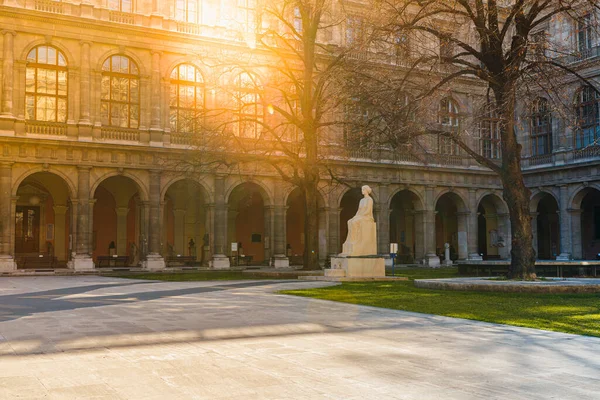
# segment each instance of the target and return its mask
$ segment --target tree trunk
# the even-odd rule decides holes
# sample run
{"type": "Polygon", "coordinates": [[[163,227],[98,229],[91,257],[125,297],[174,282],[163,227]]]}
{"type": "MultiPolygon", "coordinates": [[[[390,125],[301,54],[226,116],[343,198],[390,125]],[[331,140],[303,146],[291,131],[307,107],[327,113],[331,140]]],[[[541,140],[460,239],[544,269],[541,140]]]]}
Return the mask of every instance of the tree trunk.
{"type": "Polygon", "coordinates": [[[306,185],[306,188],[304,192],[305,197],[304,201],[305,209],[304,234],[304,270],[313,270],[320,269],[318,255],[319,235],[318,228],[318,191],[316,182],[313,181],[306,185]]]}
{"type": "Polygon", "coordinates": [[[511,262],[509,269],[509,279],[536,279],[535,266],[536,255],[533,246],[533,238],[531,226],[531,217],[529,209],[531,191],[525,185],[524,179],[521,167],[521,154],[522,148],[517,139],[515,128],[515,86],[513,81],[507,78],[505,86],[493,88],[496,98],[500,120],[502,155],[502,166],[500,176],[503,186],[503,196],[508,206],[512,231],[511,262]]]}
{"type": "Polygon", "coordinates": [[[529,209],[530,197],[530,191],[525,185],[521,173],[513,175],[509,174],[505,174],[502,178],[504,189],[503,196],[508,206],[511,224],[512,235],[511,262],[509,269],[509,278],[514,279],[524,279],[528,280],[536,278],[535,267],[536,256],[533,246],[532,223],[529,209]]]}

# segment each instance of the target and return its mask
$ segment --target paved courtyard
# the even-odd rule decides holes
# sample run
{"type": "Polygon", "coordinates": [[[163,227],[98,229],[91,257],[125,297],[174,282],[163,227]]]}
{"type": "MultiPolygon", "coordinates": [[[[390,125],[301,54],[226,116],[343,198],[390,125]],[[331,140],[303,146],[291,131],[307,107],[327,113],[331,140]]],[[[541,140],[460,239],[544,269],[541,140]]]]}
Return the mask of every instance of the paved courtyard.
{"type": "Polygon", "coordinates": [[[26,278],[0,278],[0,399],[292,399],[579,399],[600,399],[600,339],[316,300],[273,294],[279,289],[323,286],[329,283],[292,281],[147,282],[98,277],[30,277],[26,278]]]}

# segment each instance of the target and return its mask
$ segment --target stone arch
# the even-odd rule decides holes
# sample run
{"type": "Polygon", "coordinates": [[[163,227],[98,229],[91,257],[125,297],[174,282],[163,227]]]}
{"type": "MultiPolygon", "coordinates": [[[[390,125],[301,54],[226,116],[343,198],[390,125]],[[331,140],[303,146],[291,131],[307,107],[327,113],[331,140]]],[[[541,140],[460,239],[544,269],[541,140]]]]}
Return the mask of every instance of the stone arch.
{"type": "Polygon", "coordinates": [[[149,190],[140,177],[134,174],[127,172],[123,172],[113,171],[105,174],[97,178],[94,182],[90,187],[90,198],[93,198],[96,190],[103,182],[112,177],[117,176],[122,176],[131,179],[137,186],[140,192],[140,196],[142,201],[149,201],[149,190]]]}
{"type": "Polygon", "coordinates": [[[600,183],[596,182],[593,182],[586,185],[582,184],[578,185],[573,191],[573,193],[570,197],[568,205],[569,205],[569,208],[577,210],[580,209],[581,203],[583,199],[587,194],[586,189],[594,189],[600,191],[600,183]]]}
{"type": "Polygon", "coordinates": [[[458,212],[468,212],[470,211],[467,205],[469,203],[465,199],[464,195],[459,191],[454,190],[449,188],[439,191],[434,201],[434,207],[436,206],[441,198],[446,195],[453,199],[458,210],[458,212]]]}
{"type": "Polygon", "coordinates": [[[504,213],[508,213],[508,206],[502,197],[498,193],[494,191],[487,190],[482,192],[477,199],[477,206],[481,203],[484,198],[488,197],[492,200],[495,207],[497,211],[504,213]]]}
{"type": "Polygon", "coordinates": [[[69,69],[79,66],[74,61],[76,59],[66,45],[59,40],[54,38],[50,41],[45,39],[41,39],[33,41],[27,44],[22,51],[19,59],[25,61],[30,51],[39,46],[51,46],[56,48],[63,52],[67,60],[67,68],[69,69]]]}
{"type": "Polygon", "coordinates": [[[105,61],[109,58],[116,55],[126,56],[130,58],[135,62],[139,72],[139,76],[141,77],[149,74],[145,65],[142,59],[138,55],[131,51],[127,49],[122,50],[117,48],[106,51],[100,56],[94,70],[98,72],[102,72],[102,67],[105,61]]]}
{"type": "MultiPolygon", "coordinates": [[[[464,198],[459,192],[450,189],[446,189],[439,192],[434,202],[435,216],[435,243],[436,253],[442,257],[444,254],[444,247],[447,242],[450,246],[450,256],[452,261],[459,259],[466,259],[468,255],[467,234],[467,217],[470,211],[464,198]]],[[[445,262],[450,260],[444,260],[445,262]]]]}
{"type": "Polygon", "coordinates": [[[103,265],[102,258],[107,259],[112,256],[127,257],[126,261],[128,266],[137,266],[141,260],[141,256],[147,253],[148,229],[148,224],[145,217],[147,209],[147,191],[145,194],[143,184],[137,176],[130,174],[109,172],[95,181],[90,194],[90,199],[93,199],[93,206],[91,210],[92,223],[91,242],[93,259],[101,266],[103,265]]]}
{"type": "Polygon", "coordinates": [[[530,204],[530,210],[532,217],[533,245],[539,259],[555,259],[560,252],[560,219],[559,217],[560,203],[559,199],[553,191],[542,189],[537,189],[531,197],[530,204]]]}
{"type": "Polygon", "coordinates": [[[570,200],[571,225],[572,255],[574,259],[595,260],[600,252],[600,185],[596,183],[592,183],[585,185],[578,185],[570,200]]]}
{"type": "Polygon", "coordinates": [[[389,235],[390,243],[398,243],[397,263],[406,264],[413,263],[421,259],[425,256],[425,242],[424,205],[422,198],[417,192],[408,188],[396,190],[389,200],[389,205],[390,215],[385,217],[389,218],[389,235]]]}
{"type": "Polygon", "coordinates": [[[242,265],[266,263],[270,261],[274,245],[272,232],[273,212],[274,203],[264,182],[251,180],[234,183],[225,195],[228,209],[227,231],[228,243],[237,243],[241,245],[235,254],[228,244],[227,248],[234,257],[234,263],[242,265]]]}
{"type": "Polygon", "coordinates": [[[247,180],[238,180],[230,185],[225,192],[225,202],[229,203],[232,193],[239,187],[243,185],[248,184],[256,185],[260,190],[259,190],[262,196],[266,206],[270,206],[274,204],[273,198],[274,198],[269,187],[265,183],[260,180],[249,179],[247,180]]]}
{"type": "Polygon", "coordinates": [[[477,202],[477,253],[482,256],[484,260],[493,259],[505,259],[509,258],[511,241],[510,236],[510,220],[506,203],[495,193],[491,191],[485,191],[479,198],[477,202]]]}
{"type": "Polygon", "coordinates": [[[70,178],[63,172],[59,169],[46,169],[42,166],[37,166],[27,170],[18,177],[13,183],[12,197],[17,195],[17,191],[22,182],[30,176],[37,173],[42,172],[47,172],[58,176],[63,179],[66,184],[68,188],[70,197],[74,199],[76,198],[77,192],[76,186],[70,178]]]}
{"type": "Polygon", "coordinates": [[[162,232],[163,253],[166,257],[169,266],[180,266],[184,263],[205,265],[210,257],[209,245],[210,241],[210,230],[207,205],[211,201],[205,186],[199,180],[183,176],[185,177],[174,177],[163,189],[161,195],[162,211],[162,232]],[[182,256],[187,258],[185,262],[181,261],[182,256]]]}
{"type": "Polygon", "coordinates": [[[530,212],[534,213],[537,212],[537,208],[541,199],[546,195],[550,195],[554,199],[559,206],[560,202],[558,197],[552,190],[542,189],[534,189],[530,198],[530,212]]]}
{"type": "Polygon", "coordinates": [[[170,80],[171,74],[176,67],[182,64],[188,64],[192,65],[197,68],[200,72],[202,76],[204,84],[207,85],[209,82],[208,78],[210,75],[208,71],[206,70],[206,66],[201,64],[195,56],[186,56],[184,57],[180,57],[170,63],[165,71],[163,75],[163,79],[170,80]]]}
{"type": "Polygon", "coordinates": [[[70,257],[69,245],[72,229],[74,225],[73,216],[73,201],[75,192],[68,179],[61,174],[42,169],[33,172],[29,170],[25,177],[19,177],[18,182],[14,188],[15,199],[13,212],[15,216],[13,241],[15,257],[19,268],[66,268],[66,264],[70,257]],[[32,267],[32,260],[35,260],[32,267]]]}
{"type": "Polygon", "coordinates": [[[396,190],[388,197],[387,202],[390,206],[392,201],[396,195],[402,192],[406,192],[410,193],[415,196],[415,200],[418,201],[413,201],[413,205],[415,208],[415,210],[422,211],[425,207],[425,202],[423,197],[421,193],[414,189],[409,187],[401,188],[396,190]]]}
{"type": "Polygon", "coordinates": [[[181,181],[188,180],[195,183],[201,188],[202,194],[206,200],[207,203],[214,203],[214,198],[213,194],[205,180],[201,178],[181,176],[174,176],[163,185],[162,184],[160,199],[162,203],[165,199],[165,196],[169,188],[173,185],[181,181]]]}
{"type": "MultiPolygon", "coordinates": [[[[317,198],[319,208],[324,207],[328,206],[327,205],[326,200],[325,202],[326,197],[320,187],[317,191],[318,195],[318,200],[317,198]]],[[[284,195],[283,200],[283,204],[288,204],[290,196],[293,195],[291,194],[300,188],[294,186],[290,186],[284,195]]]]}

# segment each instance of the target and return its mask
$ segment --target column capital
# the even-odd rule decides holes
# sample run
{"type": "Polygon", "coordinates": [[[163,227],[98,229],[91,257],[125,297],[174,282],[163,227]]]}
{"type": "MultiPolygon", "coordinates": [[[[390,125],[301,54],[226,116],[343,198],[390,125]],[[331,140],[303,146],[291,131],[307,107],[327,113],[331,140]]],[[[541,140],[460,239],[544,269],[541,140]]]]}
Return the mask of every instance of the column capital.
{"type": "Polygon", "coordinates": [[[78,43],[83,46],[86,45],[91,46],[92,44],[92,42],[90,41],[84,40],[82,40],[78,43]]]}
{"type": "Polygon", "coordinates": [[[0,161],[0,167],[13,167],[11,166],[15,163],[11,161],[0,161]]]}
{"type": "Polygon", "coordinates": [[[11,34],[13,37],[16,36],[16,31],[12,30],[3,30],[0,32],[4,35],[11,34]]]}
{"type": "Polygon", "coordinates": [[[90,171],[93,167],[90,165],[77,165],[77,169],[80,171],[90,171]]]}

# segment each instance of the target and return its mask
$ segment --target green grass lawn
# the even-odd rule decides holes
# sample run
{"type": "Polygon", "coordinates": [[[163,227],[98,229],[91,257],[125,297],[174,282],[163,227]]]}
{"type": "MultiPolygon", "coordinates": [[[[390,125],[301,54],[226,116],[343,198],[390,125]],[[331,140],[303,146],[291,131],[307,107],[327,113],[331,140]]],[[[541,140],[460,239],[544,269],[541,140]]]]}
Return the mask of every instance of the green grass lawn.
{"type": "Polygon", "coordinates": [[[446,268],[434,270],[414,268],[415,269],[396,269],[396,276],[408,276],[410,281],[368,282],[360,282],[344,283],[338,286],[316,289],[284,291],[280,293],[357,304],[469,319],[519,326],[600,337],[600,294],[545,294],[466,292],[418,289],[413,286],[413,279],[457,277],[457,268],[446,268]]]}
{"type": "Polygon", "coordinates": [[[259,277],[251,273],[243,273],[240,271],[191,271],[189,272],[167,273],[137,273],[115,274],[107,275],[109,276],[118,278],[137,279],[151,280],[170,281],[199,281],[222,280],[238,280],[275,279],[271,278],[259,277]]]}

